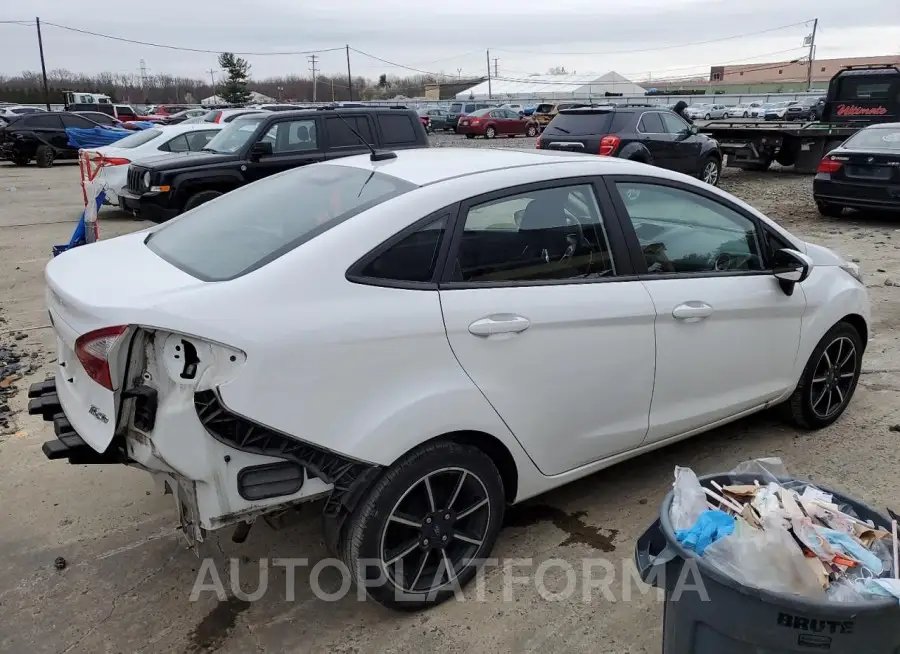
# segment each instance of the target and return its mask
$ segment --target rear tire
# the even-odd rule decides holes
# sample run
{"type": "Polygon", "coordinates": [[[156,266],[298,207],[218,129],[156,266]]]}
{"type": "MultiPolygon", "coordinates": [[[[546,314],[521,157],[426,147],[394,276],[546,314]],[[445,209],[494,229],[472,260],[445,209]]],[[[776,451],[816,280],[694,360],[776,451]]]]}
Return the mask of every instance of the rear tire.
{"type": "Polygon", "coordinates": [[[820,215],[827,217],[838,218],[843,215],[843,207],[822,201],[816,200],[816,206],[820,215]]]}
{"type": "Polygon", "coordinates": [[[35,159],[36,165],[40,168],[47,168],[52,167],[55,159],[55,153],[52,147],[47,145],[42,145],[37,148],[35,155],[35,159]]]}
{"type": "Polygon", "coordinates": [[[188,211],[198,206],[223,195],[223,193],[217,191],[213,191],[202,191],[197,193],[190,197],[183,208],[182,212],[188,211]]]}
{"type": "Polygon", "coordinates": [[[30,157],[23,155],[15,155],[10,159],[15,165],[20,166],[26,166],[30,161],[30,157]]]}
{"type": "Polygon", "coordinates": [[[454,595],[454,589],[464,587],[477,572],[479,561],[489,556],[501,529],[505,507],[505,495],[502,480],[492,460],[478,448],[438,440],[416,448],[386,470],[348,520],[341,538],[340,550],[358,588],[364,588],[369,597],[389,608],[410,611],[441,603],[454,595]]]}
{"type": "Polygon", "coordinates": [[[474,139],[475,137],[475,135],[473,134],[467,134],[465,135],[467,139],[474,139]]]}
{"type": "Polygon", "coordinates": [[[863,344],[860,335],[853,326],[846,322],[839,322],[826,333],[813,351],[804,369],[797,387],[791,397],[784,405],[788,422],[801,429],[812,430],[822,429],[834,423],[842,414],[851,400],[856,388],[861,370],[863,344]]]}

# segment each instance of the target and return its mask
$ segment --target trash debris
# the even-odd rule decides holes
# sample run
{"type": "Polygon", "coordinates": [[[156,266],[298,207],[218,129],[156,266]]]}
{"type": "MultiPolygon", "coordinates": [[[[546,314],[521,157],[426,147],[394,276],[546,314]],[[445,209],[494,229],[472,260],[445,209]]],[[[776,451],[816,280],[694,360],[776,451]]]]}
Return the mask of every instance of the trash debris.
{"type": "Polygon", "coordinates": [[[731,472],[733,484],[711,480],[707,489],[689,468],[676,467],[673,497],[669,516],[678,542],[736,581],[756,588],[835,602],[856,602],[894,597],[900,602],[900,534],[895,513],[891,529],[860,518],[853,506],[831,493],[791,477],[779,458],[766,458],[742,463],[731,472]]]}
{"type": "Polygon", "coordinates": [[[67,566],[67,562],[65,558],[59,555],[54,561],[54,565],[57,570],[64,570],[67,566]]]}

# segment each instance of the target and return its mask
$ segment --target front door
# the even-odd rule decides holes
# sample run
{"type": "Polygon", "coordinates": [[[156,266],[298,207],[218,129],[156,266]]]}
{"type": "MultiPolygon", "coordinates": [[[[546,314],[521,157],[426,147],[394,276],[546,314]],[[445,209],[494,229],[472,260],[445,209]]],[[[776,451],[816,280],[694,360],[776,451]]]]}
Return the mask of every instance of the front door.
{"type": "Polygon", "coordinates": [[[621,214],[627,215],[626,236],[640,252],[645,266],[644,283],[656,308],[656,373],[648,436],[649,443],[723,420],[777,398],[797,384],[794,372],[806,299],[801,285],[788,297],[771,272],[770,255],[763,229],[751,215],[719,198],[689,185],[631,176],[608,182],[621,214]]]}
{"type": "Polygon", "coordinates": [[[308,164],[324,160],[323,150],[319,143],[316,120],[312,118],[302,118],[298,119],[288,119],[274,123],[266,132],[260,135],[257,141],[271,143],[273,153],[256,157],[248,156],[244,175],[248,182],[264,178],[276,173],[308,164]]]}
{"type": "Polygon", "coordinates": [[[462,205],[440,293],[448,340],[461,366],[502,418],[541,471],[552,476],[639,446],[646,435],[654,372],[654,308],[646,288],[629,273],[630,264],[617,225],[609,222],[612,211],[604,188],[585,179],[543,182],[476,198],[462,205]]]}
{"type": "Polygon", "coordinates": [[[666,112],[660,114],[667,132],[672,136],[672,164],[669,168],[676,171],[691,175],[699,174],[701,164],[700,159],[704,137],[694,133],[689,124],[673,112],[666,112]]]}

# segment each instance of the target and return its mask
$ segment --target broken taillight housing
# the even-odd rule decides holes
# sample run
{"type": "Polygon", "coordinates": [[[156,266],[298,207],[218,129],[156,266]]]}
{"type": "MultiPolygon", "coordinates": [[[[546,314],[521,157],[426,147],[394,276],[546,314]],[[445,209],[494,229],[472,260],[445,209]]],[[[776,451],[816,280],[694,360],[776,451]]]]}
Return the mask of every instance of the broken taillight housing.
{"type": "Polygon", "coordinates": [[[101,160],[100,165],[103,167],[111,166],[128,165],[132,162],[128,158],[115,157],[106,157],[104,156],[101,160]]]}
{"type": "Polygon", "coordinates": [[[86,333],[77,339],[75,345],[75,353],[83,368],[91,379],[109,390],[113,389],[108,357],[118,340],[127,329],[127,325],[120,325],[103,328],[86,333]]]}

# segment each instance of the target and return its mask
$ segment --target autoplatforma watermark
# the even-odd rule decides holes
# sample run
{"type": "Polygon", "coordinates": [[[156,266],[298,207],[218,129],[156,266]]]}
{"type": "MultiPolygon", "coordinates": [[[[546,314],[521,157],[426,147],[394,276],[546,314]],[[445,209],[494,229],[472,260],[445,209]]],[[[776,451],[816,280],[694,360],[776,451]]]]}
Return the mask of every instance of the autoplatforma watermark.
{"type": "MultiPolygon", "coordinates": [[[[588,603],[601,600],[626,603],[655,591],[654,587],[668,589],[670,601],[677,601],[687,593],[696,593],[701,601],[710,601],[696,561],[690,558],[672,569],[667,566],[656,566],[645,583],[631,559],[583,558],[574,562],[559,558],[537,560],[530,558],[491,558],[466,562],[477,571],[464,591],[457,575],[448,575],[440,565],[422,581],[432,581],[419,586],[432,589],[428,592],[411,594],[393,583],[391,579],[403,579],[402,570],[392,566],[390,578],[380,560],[360,560],[356,584],[350,570],[340,559],[328,558],[311,562],[306,558],[262,558],[257,566],[242,566],[239,558],[222,559],[204,558],[198,572],[189,599],[194,602],[210,592],[223,602],[230,596],[253,603],[272,591],[290,602],[296,601],[298,578],[304,578],[313,596],[324,602],[337,602],[353,594],[358,601],[367,601],[367,587],[392,585],[397,600],[431,598],[451,591],[457,601],[486,602],[489,581],[493,591],[491,601],[513,602],[518,594],[533,589],[544,601],[559,602],[574,600],[588,603]],[[278,568],[283,568],[283,574],[271,574],[278,568]],[[667,573],[676,579],[666,579],[667,573]]],[[[657,590],[654,597],[661,599],[664,595],[657,590]]]]}

